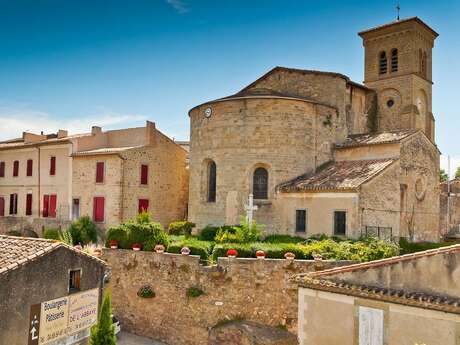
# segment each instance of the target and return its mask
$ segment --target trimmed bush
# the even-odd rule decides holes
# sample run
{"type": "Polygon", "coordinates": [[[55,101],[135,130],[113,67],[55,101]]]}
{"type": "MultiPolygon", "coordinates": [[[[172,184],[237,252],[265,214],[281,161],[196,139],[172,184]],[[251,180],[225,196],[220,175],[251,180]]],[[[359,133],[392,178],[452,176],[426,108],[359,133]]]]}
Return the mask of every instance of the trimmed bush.
{"type": "Polygon", "coordinates": [[[73,244],[80,244],[97,243],[97,227],[95,223],[91,219],[89,216],[84,216],[71,223],[69,230],[73,240],[73,244]]]}
{"type": "Polygon", "coordinates": [[[442,247],[452,245],[452,243],[444,242],[437,243],[429,242],[410,242],[405,238],[401,238],[399,242],[400,250],[401,250],[401,254],[408,254],[416,252],[439,248],[442,247]]]}
{"type": "Polygon", "coordinates": [[[116,226],[118,227],[111,227],[107,232],[106,247],[110,248],[110,242],[113,240],[117,241],[118,245],[119,248],[124,249],[128,249],[129,247],[128,242],[127,233],[126,229],[120,226],[116,226]]]}
{"type": "Polygon", "coordinates": [[[227,256],[227,252],[229,249],[233,249],[237,250],[238,254],[238,257],[249,258],[249,257],[253,257],[255,255],[255,251],[251,248],[251,244],[235,243],[223,243],[219,244],[216,244],[212,252],[212,260],[216,262],[218,257],[225,257],[227,256]]]}
{"type": "Polygon", "coordinates": [[[176,254],[180,254],[181,249],[184,247],[189,247],[191,255],[199,255],[201,259],[206,261],[209,260],[211,254],[213,249],[214,243],[207,241],[201,241],[197,239],[193,238],[188,238],[190,239],[185,239],[173,242],[167,247],[167,252],[176,254]]]}
{"type": "Polygon", "coordinates": [[[51,229],[45,229],[43,233],[43,238],[48,239],[56,240],[60,240],[60,231],[59,229],[55,229],[49,228],[51,229]]]}
{"type": "Polygon", "coordinates": [[[218,231],[219,231],[220,227],[212,226],[208,225],[199,232],[198,236],[197,236],[199,240],[206,241],[214,241],[218,231]]]}
{"type": "Polygon", "coordinates": [[[268,243],[301,243],[306,241],[306,239],[301,237],[288,235],[284,234],[272,234],[267,236],[266,236],[263,241],[263,242],[268,243]]]}
{"type": "Polygon", "coordinates": [[[177,221],[169,224],[168,231],[169,235],[191,235],[192,230],[195,226],[195,224],[191,222],[185,221],[177,221]]]}

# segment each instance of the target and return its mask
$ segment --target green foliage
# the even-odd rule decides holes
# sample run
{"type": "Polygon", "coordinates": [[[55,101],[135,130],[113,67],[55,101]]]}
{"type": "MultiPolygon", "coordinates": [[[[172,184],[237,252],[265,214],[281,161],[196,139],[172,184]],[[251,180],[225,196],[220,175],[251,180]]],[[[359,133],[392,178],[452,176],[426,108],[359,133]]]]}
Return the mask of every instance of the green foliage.
{"type": "Polygon", "coordinates": [[[257,224],[255,220],[250,223],[243,217],[241,217],[240,226],[225,226],[220,228],[217,233],[214,240],[218,243],[249,243],[254,242],[260,240],[262,232],[264,225],[257,224]]]}
{"type": "Polygon", "coordinates": [[[109,228],[107,232],[106,246],[110,248],[110,242],[113,240],[117,241],[118,245],[119,248],[126,249],[130,248],[129,245],[128,241],[127,232],[125,228],[119,225],[119,226],[109,228]]]}
{"type": "Polygon", "coordinates": [[[51,229],[45,229],[43,233],[43,238],[48,239],[56,240],[60,240],[60,231],[59,229],[55,229],[49,228],[51,229]]]}
{"type": "Polygon", "coordinates": [[[446,246],[452,245],[452,243],[444,242],[435,243],[431,242],[410,242],[405,238],[401,238],[399,242],[400,250],[401,250],[401,254],[408,254],[417,252],[431,249],[435,249],[446,246]]]}
{"type": "Polygon", "coordinates": [[[214,243],[207,241],[201,241],[195,238],[182,238],[177,241],[170,243],[167,248],[167,252],[171,253],[180,254],[181,249],[184,247],[189,247],[191,255],[199,255],[201,259],[205,261],[209,260],[211,254],[213,249],[214,243]]]}
{"type": "Polygon", "coordinates": [[[271,234],[273,235],[269,235],[264,238],[263,242],[268,243],[300,243],[305,242],[305,238],[300,237],[296,236],[292,236],[284,234],[271,234]]]}
{"type": "Polygon", "coordinates": [[[218,231],[219,231],[220,227],[219,227],[208,225],[199,232],[198,237],[199,240],[208,241],[214,241],[218,231]]]}
{"type": "Polygon", "coordinates": [[[238,243],[223,243],[219,244],[216,244],[212,252],[212,260],[216,262],[218,257],[224,257],[228,256],[226,254],[229,249],[233,249],[237,250],[238,254],[238,257],[243,257],[247,258],[252,257],[254,252],[250,244],[238,243]]]}
{"type": "Polygon", "coordinates": [[[150,223],[152,221],[149,213],[145,211],[144,211],[140,213],[139,213],[136,218],[136,222],[140,224],[150,223]]]}
{"type": "Polygon", "coordinates": [[[69,230],[59,231],[59,240],[62,242],[67,244],[71,246],[73,245],[73,241],[71,233],[69,230]]]}
{"type": "Polygon", "coordinates": [[[156,294],[151,286],[147,285],[144,285],[138,290],[137,295],[142,298],[153,298],[157,295],[156,294]]]}
{"type": "Polygon", "coordinates": [[[237,227],[222,227],[218,229],[218,230],[215,237],[215,241],[218,243],[243,243],[244,241],[241,233],[239,228],[237,227]]]}
{"type": "Polygon", "coordinates": [[[77,220],[72,223],[69,228],[70,233],[72,237],[74,244],[80,244],[97,243],[97,227],[95,223],[91,219],[89,216],[83,216],[77,220]]]}
{"type": "MultiPolygon", "coordinates": [[[[448,175],[444,169],[440,169],[440,182],[446,182],[448,179],[448,175]]],[[[457,177],[458,179],[457,174],[459,171],[457,169],[456,175],[456,179],[457,177]]]]}
{"type": "Polygon", "coordinates": [[[110,293],[106,291],[98,319],[98,323],[91,328],[90,345],[116,345],[117,342],[115,334],[115,327],[113,324],[112,317],[111,302],[110,293]]]}
{"type": "Polygon", "coordinates": [[[455,173],[455,179],[459,179],[460,177],[460,167],[458,167],[455,173]]]}
{"type": "Polygon", "coordinates": [[[186,291],[186,296],[190,298],[196,298],[204,294],[204,291],[198,287],[189,287],[186,291]]]}
{"type": "Polygon", "coordinates": [[[170,223],[168,229],[168,233],[171,235],[191,235],[192,230],[195,226],[195,224],[191,222],[185,221],[178,221],[170,223]]]}
{"type": "Polygon", "coordinates": [[[22,233],[19,231],[15,230],[11,230],[7,232],[6,235],[11,236],[22,237],[22,233]]]}

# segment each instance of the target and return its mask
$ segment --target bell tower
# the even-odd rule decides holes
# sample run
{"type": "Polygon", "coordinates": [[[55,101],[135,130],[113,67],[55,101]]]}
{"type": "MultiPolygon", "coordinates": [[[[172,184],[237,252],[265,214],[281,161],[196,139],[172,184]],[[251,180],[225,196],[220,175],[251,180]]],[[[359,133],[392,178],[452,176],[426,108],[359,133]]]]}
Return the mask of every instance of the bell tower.
{"type": "Polygon", "coordinates": [[[377,94],[378,114],[378,131],[388,131],[402,129],[422,129],[430,140],[434,142],[435,134],[434,130],[435,124],[432,108],[432,50],[437,33],[417,17],[400,20],[360,32],[359,36],[363,39],[365,53],[364,84],[368,87],[375,90],[377,94]]]}

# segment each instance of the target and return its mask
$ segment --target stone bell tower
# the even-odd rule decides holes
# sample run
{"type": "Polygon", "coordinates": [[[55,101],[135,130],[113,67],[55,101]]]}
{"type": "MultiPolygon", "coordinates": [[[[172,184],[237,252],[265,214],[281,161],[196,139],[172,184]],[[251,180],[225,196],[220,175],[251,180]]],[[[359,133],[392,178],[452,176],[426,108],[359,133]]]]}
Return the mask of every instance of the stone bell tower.
{"type": "Polygon", "coordinates": [[[432,113],[432,50],[437,33],[417,17],[397,21],[381,26],[360,32],[365,51],[365,85],[377,92],[377,100],[378,108],[377,115],[378,131],[388,131],[402,129],[422,129],[430,140],[434,143],[434,117],[432,113]]]}

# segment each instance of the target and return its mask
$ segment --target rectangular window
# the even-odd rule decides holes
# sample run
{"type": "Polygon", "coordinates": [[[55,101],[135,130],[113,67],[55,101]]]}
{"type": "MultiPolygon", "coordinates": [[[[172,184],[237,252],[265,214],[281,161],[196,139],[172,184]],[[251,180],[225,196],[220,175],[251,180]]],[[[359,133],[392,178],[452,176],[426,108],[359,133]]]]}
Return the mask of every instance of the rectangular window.
{"type": "Polygon", "coordinates": [[[141,165],[141,184],[143,185],[147,185],[148,183],[148,165],[141,165]]]}
{"type": "Polygon", "coordinates": [[[19,194],[10,194],[10,198],[9,213],[11,215],[16,215],[17,213],[18,195],[19,194]]]}
{"type": "Polygon", "coordinates": [[[52,156],[54,157],[50,157],[50,175],[53,176],[56,174],[56,157],[52,156]]]}
{"type": "Polygon", "coordinates": [[[334,211],[334,235],[346,235],[346,212],[344,211],[334,211]]]}
{"type": "Polygon", "coordinates": [[[54,218],[56,218],[57,199],[57,195],[50,195],[49,202],[49,217],[54,218]]]}
{"type": "Polygon", "coordinates": [[[42,216],[46,218],[47,217],[49,216],[49,195],[44,195],[43,198],[43,207],[42,216]]]}
{"type": "Polygon", "coordinates": [[[306,210],[296,210],[296,232],[301,232],[305,233],[306,231],[307,214],[306,210]]]}
{"type": "Polygon", "coordinates": [[[96,183],[103,183],[104,181],[104,162],[97,162],[96,165],[96,183]]]}
{"type": "Polygon", "coordinates": [[[69,273],[69,292],[73,292],[80,291],[81,275],[81,270],[79,269],[77,270],[71,270],[69,273]]]}
{"type": "Polygon", "coordinates": [[[0,177],[5,177],[5,162],[3,161],[1,162],[0,163],[0,177]]]}
{"type": "Polygon", "coordinates": [[[30,159],[28,161],[27,159],[27,164],[26,175],[27,177],[31,177],[33,173],[33,161],[34,160],[30,159]]]}
{"type": "Polygon", "coordinates": [[[148,212],[149,206],[149,200],[147,199],[139,199],[138,206],[138,213],[147,212],[148,212]]]}
{"type": "Polygon", "coordinates": [[[74,198],[72,202],[72,219],[74,220],[78,220],[76,219],[80,218],[80,199],[76,198],[74,198]]]}
{"type": "Polygon", "coordinates": [[[100,222],[98,223],[104,222],[104,210],[105,198],[103,197],[94,197],[93,202],[93,220],[96,222],[100,222]]]}
{"type": "Polygon", "coordinates": [[[29,192],[26,196],[26,214],[27,216],[31,216],[32,214],[32,194],[30,193],[29,192]]]}
{"type": "Polygon", "coordinates": [[[14,161],[13,166],[13,177],[18,177],[19,173],[19,161],[15,160],[17,161],[14,161]]]}
{"type": "Polygon", "coordinates": [[[5,201],[4,197],[0,197],[0,217],[4,217],[5,215],[5,201]]]}

